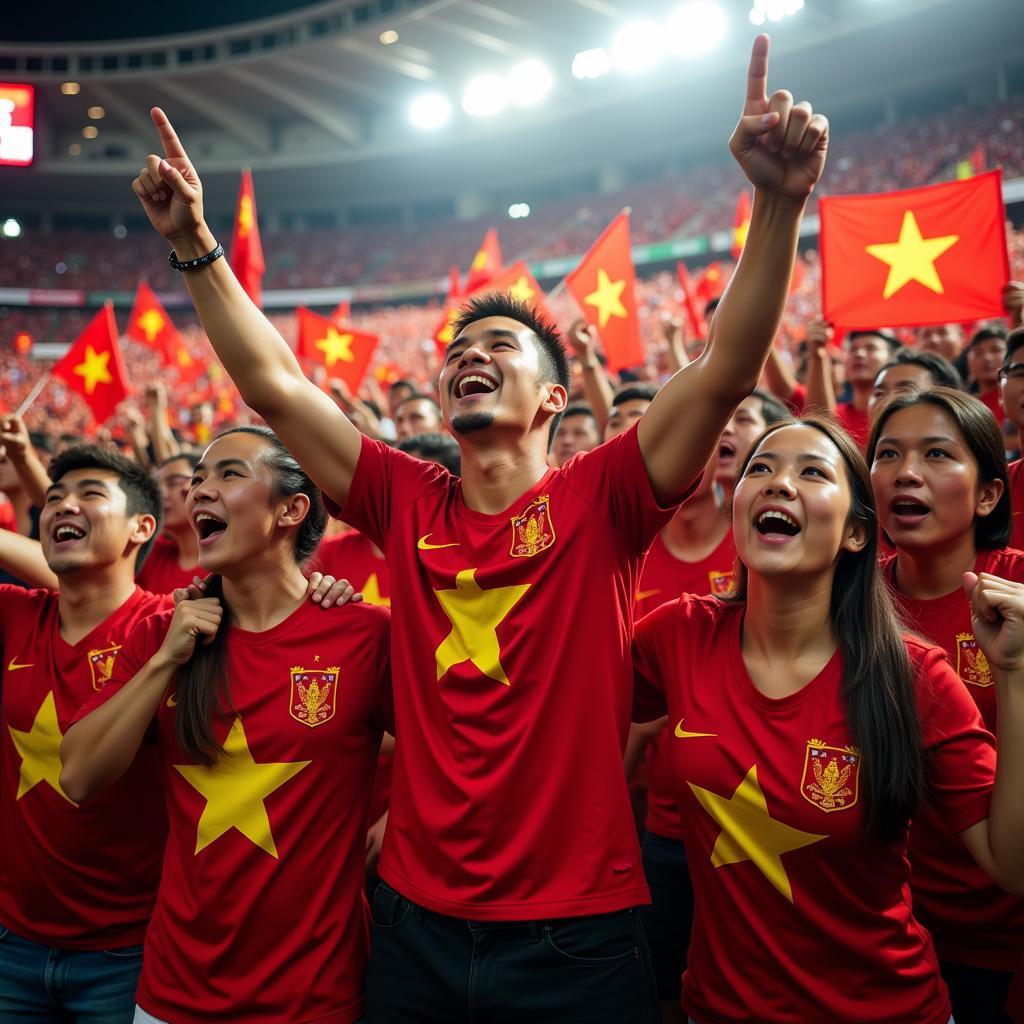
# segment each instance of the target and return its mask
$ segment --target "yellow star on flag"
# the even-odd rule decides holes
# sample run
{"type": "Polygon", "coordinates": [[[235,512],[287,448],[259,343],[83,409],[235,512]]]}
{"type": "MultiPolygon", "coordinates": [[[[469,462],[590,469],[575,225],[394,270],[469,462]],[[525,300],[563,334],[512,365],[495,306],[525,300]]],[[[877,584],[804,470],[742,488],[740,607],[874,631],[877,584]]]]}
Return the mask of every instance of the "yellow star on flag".
{"type": "Polygon", "coordinates": [[[448,312],[447,320],[445,325],[438,334],[438,339],[446,345],[452,341],[454,336],[454,325],[458,312],[458,307],[454,307],[448,312]]]}
{"type": "Polygon", "coordinates": [[[495,630],[529,588],[529,584],[493,588],[484,591],[475,581],[476,568],[461,570],[457,575],[455,589],[434,591],[452,625],[452,630],[436,650],[437,680],[441,679],[450,668],[469,661],[483,674],[507,686],[510,682],[500,662],[500,647],[495,630]]]}
{"type": "Polygon", "coordinates": [[[309,760],[289,763],[256,763],[251,755],[240,716],[236,717],[223,745],[224,753],[211,765],[174,765],[175,769],[206,799],[206,805],[198,821],[195,854],[199,853],[233,827],[253,843],[277,859],[278,855],[265,804],[266,798],[310,764],[309,760]]]}
{"type": "Polygon", "coordinates": [[[253,203],[251,197],[247,195],[242,195],[239,204],[237,218],[239,239],[247,236],[251,229],[253,224],[253,203]]]}
{"type": "Polygon", "coordinates": [[[327,336],[315,342],[315,347],[325,353],[326,367],[333,367],[338,361],[354,362],[354,357],[351,351],[351,344],[355,337],[351,333],[341,334],[332,327],[329,327],[327,336]]]}
{"type": "Polygon", "coordinates": [[[583,302],[596,308],[598,312],[599,328],[605,328],[611,316],[624,318],[628,317],[628,311],[620,300],[626,283],[625,279],[612,282],[604,268],[599,268],[597,274],[597,289],[585,298],[583,302]]]}
{"type": "Polygon", "coordinates": [[[867,245],[866,252],[890,266],[882,297],[886,300],[911,281],[917,281],[934,292],[942,294],[945,290],[934,264],[935,260],[959,241],[959,235],[948,235],[924,239],[912,210],[905,210],[898,242],[867,245]]]}
{"type": "Polygon", "coordinates": [[[390,599],[381,595],[379,586],[378,575],[373,572],[368,578],[361,589],[364,603],[370,604],[382,607],[390,607],[391,603],[390,599]]]}
{"type": "Polygon", "coordinates": [[[481,247],[476,254],[472,262],[471,267],[472,271],[478,271],[484,269],[488,262],[488,253],[486,248],[481,247]]]}
{"type": "Polygon", "coordinates": [[[527,302],[534,297],[535,291],[531,288],[525,275],[521,275],[515,283],[508,289],[511,296],[516,300],[522,302],[527,302]]]}
{"type": "Polygon", "coordinates": [[[53,790],[70,803],[74,803],[64,792],[60,786],[59,779],[61,771],[60,748],[63,738],[57,718],[54,694],[51,689],[37,712],[31,727],[28,731],[17,730],[9,726],[11,737],[21,761],[16,799],[20,799],[41,782],[47,782],[53,790]]]}
{"type": "Polygon", "coordinates": [[[154,308],[150,308],[138,318],[137,323],[142,329],[145,334],[148,341],[153,342],[162,329],[165,323],[164,317],[154,308]]]}
{"type": "Polygon", "coordinates": [[[713,849],[711,860],[716,868],[751,860],[767,879],[789,902],[793,902],[791,885],[781,858],[782,854],[802,848],[825,839],[826,835],[805,833],[769,816],[764,795],[757,778],[757,766],[753,765],[731,797],[723,797],[690,783],[690,788],[706,811],[722,829],[713,849]]]}
{"type": "Polygon", "coordinates": [[[108,366],[111,355],[109,350],[98,354],[91,344],[87,344],[83,362],[74,367],[73,372],[83,378],[86,394],[92,395],[99,383],[108,384],[113,382],[108,366]]]}
{"type": "Polygon", "coordinates": [[[733,229],[734,241],[734,247],[741,249],[744,247],[749,230],[749,220],[733,229]]]}

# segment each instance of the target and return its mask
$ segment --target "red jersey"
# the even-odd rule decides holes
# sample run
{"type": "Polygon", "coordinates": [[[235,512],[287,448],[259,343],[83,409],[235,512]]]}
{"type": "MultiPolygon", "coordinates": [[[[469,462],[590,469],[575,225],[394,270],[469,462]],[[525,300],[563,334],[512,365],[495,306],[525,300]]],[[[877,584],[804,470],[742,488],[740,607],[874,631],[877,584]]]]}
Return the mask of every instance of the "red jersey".
{"type": "Polygon", "coordinates": [[[846,431],[850,434],[862,452],[866,450],[870,432],[870,424],[867,412],[857,410],[851,401],[837,404],[835,412],[837,419],[846,431]]]}
{"type": "MultiPolygon", "coordinates": [[[[249,1024],[314,1021],[318,1024],[349,1024],[362,1016],[362,984],[368,945],[363,896],[366,812],[381,731],[390,721],[388,689],[388,612],[355,604],[327,613],[306,601],[279,625],[258,634],[232,627],[227,636],[227,674],[233,711],[216,722],[214,732],[226,752],[212,767],[194,764],[177,743],[174,685],[156,715],[155,750],[160,760],[170,828],[157,902],[148,932],[137,1001],[148,1014],[177,1024],[243,1020],[249,1024]]],[[[81,711],[81,717],[116,693],[160,648],[173,615],[168,613],[150,618],[133,633],[117,662],[114,680],[81,711]]]]}
{"type": "MultiPolygon", "coordinates": [[[[925,805],[915,817],[911,832],[910,859],[913,868],[911,882],[916,917],[931,930],[940,959],[993,970],[1014,971],[1024,947],[1024,901],[1000,888],[977,863],[959,838],[947,830],[939,813],[925,805]]],[[[988,729],[995,734],[997,724],[995,683],[991,671],[974,638],[969,605],[961,587],[938,599],[916,601],[896,591],[896,597],[910,628],[942,648],[979,709],[988,729]]],[[[979,553],[974,570],[1024,583],[1024,553],[1004,549],[979,553]]],[[[895,591],[895,558],[885,561],[885,573],[895,591]]]]}
{"type": "Polygon", "coordinates": [[[179,564],[179,550],[175,540],[162,534],[156,539],[152,548],[136,578],[139,585],[149,592],[160,594],[170,594],[173,590],[189,586],[195,576],[206,577],[206,572],[196,565],[188,569],[181,568],[179,564]]]}
{"type": "Polygon", "coordinates": [[[1005,419],[1005,415],[1001,401],[1001,393],[998,386],[984,393],[980,394],[976,396],[993,414],[998,424],[1002,425],[1005,419]]]}
{"type": "MultiPolygon", "coordinates": [[[[737,555],[731,527],[721,542],[705,559],[690,563],[677,558],[668,550],[659,533],[648,553],[642,570],[636,605],[636,613],[638,618],[681,593],[723,595],[731,588],[737,555]]],[[[646,829],[660,836],[681,840],[683,836],[678,807],[668,773],[667,751],[671,740],[671,730],[664,729],[650,741],[647,750],[647,800],[646,829]]]]}
{"type": "MultiPolygon", "coordinates": [[[[842,656],[838,650],[818,676],[790,696],[772,700],[757,689],[746,670],[740,645],[744,607],[685,595],[639,622],[635,640],[638,721],[668,713],[673,730],[671,760],[695,896],[695,913],[682,999],[684,1009],[702,1024],[887,1021],[903,1024],[947,1024],[951,1007],[928,932],[911,915],[906,838],[890,844],[865,834],[860,755],[848,726],[841,690],[842,656]]],[[[958,832],[986,818],[995,777],[995,746],[975,706],[940,651],[908,637],[907,646],[915,671],[923,742],[928,754],[930,794],[952,832],[958,832]]]]}
{"type": "Polygon", "coordinates": [[[1008,467],[1012,516],[1012,530],[1010,540],[1010,546],[1016,549],[1024,550],[1024,458],[1011,462],[1008,467]]]}
{"type": "Polygon", "coordinates": [[[387,563],[384,557],[376,553],[373,543],[365,536],[356,530],[348,533],[324,538],[308,566],[324,573],[348,580],[356,590],[362,592],[364,602],[390,608],[390,584],[387,563]]]}
{"type": "Polygon", "coordinates": [[[801,415],[805,411],[807,400],[807,389],[805,384],[797,382],[795,385],[788,399],[785,400],[785,404],[797,415],[801,415]]]}
{"type": "Polygon", "coordinates": [[[379,871],[382,878],[410,899],[440,913],[476,920],[522,920],[612,912],[648,900],[621,757],[630,722],[632,611],[645,550],[675,510],[658,508],[633,428],[618,437],[551,470],[501,514],[485,514],[466,507],[460,480],[442,469],[365,438],[342,516],[384,550],[393,576],[403,584],[393,592],[392,650],[397,728],[390,814],[379,871]]]}
{"type": "Polygon", "coordinates": [[[140,944],[154,904],[167,829],[165,810],[151,795],[159,783],[158,764],[151,752],[142,751],[128,772],[100,796],[80,806],[71,802],[60,787],[60,743],[80,707],[106,684],[131,629],[142,619],[168,606],[169,599],[136,589],[124,604],[78,643],[69,645],[60,634],[58,593],[0,585],[0,629],[2,633],[2,758],[0,762],[0,816],[4,837],[0,845],[0,924],[18,935],[46,945],[75,950],[105,950],[140,944]]]}

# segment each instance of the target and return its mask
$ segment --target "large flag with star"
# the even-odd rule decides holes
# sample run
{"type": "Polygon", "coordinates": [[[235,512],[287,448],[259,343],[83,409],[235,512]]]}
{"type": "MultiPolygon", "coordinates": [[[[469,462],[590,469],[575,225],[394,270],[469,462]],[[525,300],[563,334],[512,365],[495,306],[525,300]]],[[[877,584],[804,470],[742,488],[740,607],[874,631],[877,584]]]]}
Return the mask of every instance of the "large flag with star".
{"type": "Polygon", "coordinates": [[[635,292],[635,273],[631,253],[629,215],[625,211],[616,216],[588,252],[578,267],[566,276],[566,285],[576,300],[586,320],[598,328],[610,372],[644,363],[645,355],[640,335],[635,292]]]}
{"type": "Polygon", "coordinates": [[[65,355],[50,370],[51,375],[60,378],[68,388],[81,396],[88,406],[96,424],[102,424],[113,414],[118,404],[128,396],[128,376],[120,349],[112,305],[108,301],[82,332],[65,355]]]}
{"type": "Polygon", "coordinates": [[[126,333],[127,337],[151,348],[160,354],[165,365],[169,365],[177,346],[182,343],[176,327],[150,286],[144,281],[139,281],[126,333]]]}
{"type": "Polygon", "coordinates": [[[232,270],[245,291],[257,306],[261,306],[261,289],[265,266],[258,226],[253,183],[251,171],[247,169],[242,171],[242,175],[234,228],[230,258],[232,270]]]}
{"type": "Polygon", "coordinates": [[[971,320],[1002,315],[1001,287],[1010,279],[1000,174],[998,170],[977,175],[971,179],[876,195],[823,197],[820,201],[823,314],[830,321],[851,329],[891,326],[913,326],[971,320]]]}
{"type": "Polygon", "coordinates": [[[360,331],[348,326],[342,326],[303,307],[296,309],[299,329],[297,351],[299,356],[326,369],[328,378],[337,378],[344,381],[352,393],[356,393],[362,382],[379,340],[378,335],[360,331]]]}
{"type": "Polygon", "coordinates": [[[464,293],[468,294],[479,288],[489,285],[492,280],[503,268],[503,259],[496,229],[489,228],[468,270],[464,293]]]}
{"type": "Polygon", "coordinates": [[[508,267],[493,279],[487,287],[487,291],[505,291],[513,298],[533,308],[541,315],[554,322],[554,318],[547,305],[544,293],[525,262],[521,260],[508,267]]]}

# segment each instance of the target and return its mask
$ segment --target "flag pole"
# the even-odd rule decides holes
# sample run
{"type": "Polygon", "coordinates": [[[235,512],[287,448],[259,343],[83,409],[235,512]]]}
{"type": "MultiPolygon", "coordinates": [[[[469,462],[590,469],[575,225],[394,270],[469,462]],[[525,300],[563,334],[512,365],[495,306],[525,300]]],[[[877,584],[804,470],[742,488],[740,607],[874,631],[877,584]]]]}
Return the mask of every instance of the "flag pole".
{"type": "Polygon", "coordinates": [[[18,408],[15,414],[16,418],[21,418],[46,386],[50,379],[50,374],[47,372],[41,376],[18,408]]]}

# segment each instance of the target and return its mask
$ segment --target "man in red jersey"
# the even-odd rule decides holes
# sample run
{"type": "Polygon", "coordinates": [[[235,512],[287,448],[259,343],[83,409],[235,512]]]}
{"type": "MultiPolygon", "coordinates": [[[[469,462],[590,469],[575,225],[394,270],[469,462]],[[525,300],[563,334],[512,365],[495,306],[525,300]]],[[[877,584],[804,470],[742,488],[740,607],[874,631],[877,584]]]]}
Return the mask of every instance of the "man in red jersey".
{"type": "MultiPolygon", "coordinates": [[[[1006,354],[999,374],[1001,406],[1005,417],[1017,427],[1020,436],[1024,437],[1024,327],[1018,327],[1011,331],[1006,337],[1006,354]]],[[[1013,514],[1010,546],[1024,551],[1024,458],[1018,458],[1008,466],[1012,510],[1013,514]]]]}
{"type": "Polygon", "coordinates": [[[966,350],[966,362],[969,381],[974,386],[976,395],[992,412],[1000,426],[1005,417],[1000,399],[999,374],[1007,353],[1007,333],[1004,327],[996,324],[982,326],[972,335],[966,350]]]}
{"type": "Polygon", "coordinates": [[[129,460],[96,445],[67,449],[49,466],[52,479],[40,520],[43,552],[59,583],[59,592],[0,586],[3,671],[0,770],[0,819],[4,824],[0,855],[0,1019],[5,1023],[66,1021],[111,1024],[131,1021],[143,939],[155,898],[167,826],[162,802],[151,799],[159,778],[156,758],[144,751],[129,772],[100,799],[79,808],[61,790],[59,749],[62,737],[81,705],[103,686],[126,639],[137,622],[170,605],[171,599],[145,593],[135,585],[136,562],[143,561],[157,532],[161,504],[158,489],[149,475],[129,460]]]}
{"type": "Polygon", "coordinates": [[[156,476],[162,499],[163,523],[162,532],[155,542],[153,549],[136,578],[142,588],[152,593],[171,593],[174,589],[187,587],[199,572],[199,552],[196,534],[188,518],[185,500],[193,469],[199,457],[189,453],[179,453],[169,457],[159,466],[156,476]]]}
{"type": "Polygon", "coordinates": [[[374,903],[375,937],[368,982],[368,1019],[464,1022],[485,1015],[540,1021],[648,1021],[656,1010],[652,980],[635,907],[648,898],[620,757],[630,715],[632,606],[644,552],[701,470],[734,406],[753,390],[785,305],[803,208],[824,167],[828,122],[783,90],[767,95],[767,36],[754,41],[743,113],[729,146],[756,191],[745,250],[715,318],[706,352],[667,383],[636,427],[555,471],[547,467],[550,438],[567,403],[568,365],[556,330],[531,309],[502,294],[485,293],[465,307],[443,360],[438,388],[445,425],[460,440],[462,480],[360,436],[322,392],[305,379],[291,351],[234,280],[202,215],[202,184],[163,112],[152,111],[166,155],[151,155],[132,186],[151,222],[170,243],[211,341],[246,402],[269,422],[352,524],[383,548],[392,572],[393,672],[398,743],[390,816],[374,903]],[[588,624],[579,642],[563,643],[553,630],[568,606],[588,624]]]}

